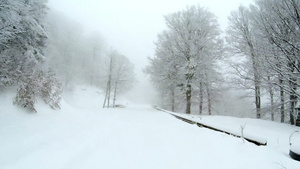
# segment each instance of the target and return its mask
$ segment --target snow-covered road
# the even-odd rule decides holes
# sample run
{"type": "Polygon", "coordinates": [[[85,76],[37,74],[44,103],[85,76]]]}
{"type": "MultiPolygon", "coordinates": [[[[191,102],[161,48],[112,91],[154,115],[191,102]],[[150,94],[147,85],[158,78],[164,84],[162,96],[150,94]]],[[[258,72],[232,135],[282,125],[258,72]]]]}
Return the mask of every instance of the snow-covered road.
{"type": "Polygon", "coordinates": [[[75,108],[64,102],[62,111],[51,111],[43,105],[38,105],[39,114],[28,114],[21,112],[19,108],[11,106],[2,99],[1,106],[5,105],[7,109],[0,109],[0,169],[7,169],[121,169],[191,169],[195,168],[216,169],[220,168],[227,169],[260,169],[274,169],[278,168],[299,169],[300,163],[289,158],[288,152],[284,153],[279,152],[267,146],[257,146],[238,138],[185,123],[168,114],[156,110],[149,106],[135,105],[120,109],[75,108]]]}

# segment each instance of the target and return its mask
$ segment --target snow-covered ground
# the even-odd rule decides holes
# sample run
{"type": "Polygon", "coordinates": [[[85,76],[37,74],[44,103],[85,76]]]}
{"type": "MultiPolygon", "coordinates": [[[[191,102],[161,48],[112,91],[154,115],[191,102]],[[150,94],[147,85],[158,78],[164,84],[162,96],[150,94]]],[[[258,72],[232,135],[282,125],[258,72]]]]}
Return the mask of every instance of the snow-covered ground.
{"type": "Polygon", "coordinates": [[[96,89],[88,87],[80,87],[71,92],[67,92],[62,103],[62,109],[58,111],[51,110],[39,100],[37,107],[38,114],[29,113],[13,105],[11,100],[15,96],[9,91],[0,93],[0,169],[71,169],[148,169],[191,169],[195,168],[216,169],[222,168],[227,169],[278,169],[284,168],[291,169],[300,169],[300,162],[291,159],[288,154],[289,148],[288,142],[290,133],[299,128],[288,125],[250,119],[244,119],[225,117],[202,117],[200,120],[227,126],[235,126],[240,130],[241,125],[245,126],[245,132],[267,140],[269,146],[257,146],[251,143],[245,142],[241,139],[207,129],[185,123],[164,112],[158,111],[147,105],[135,105],[123,100],[121,104],[126,104],[127,108],[113,109],[102,109],[103,94],[96,89]]]}
{"type": "Polygon", "coordinates": [[[298,134],[293,134],[294,132],[300,131],[299,127],[288,125],[290,124],[283,124],[275,122],[257,119],[243,118],[239,118],[224,116],[210,116],[190,115],[168,112],[170,113],[190,120],[205,125],[231,133],[235,135],[247,138],[262,143],[267,143],[267,146],[281,153],[288,153],[290,142],[290,137],[292,134],[294,135],[291,139],[299,139],[298,134]]]}

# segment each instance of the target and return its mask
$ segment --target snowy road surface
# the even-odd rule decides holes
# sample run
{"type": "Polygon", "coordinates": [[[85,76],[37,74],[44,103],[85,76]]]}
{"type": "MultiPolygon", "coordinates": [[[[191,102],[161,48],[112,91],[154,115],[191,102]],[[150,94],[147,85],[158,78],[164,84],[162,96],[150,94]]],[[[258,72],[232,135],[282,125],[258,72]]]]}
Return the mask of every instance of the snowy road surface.
{"type": "Polygon", "coordinates": [[[210,169],[280,169],[284,168],[291,169],[300,169],[300,163],[291,159],[288,155],[288,151],[284,152],[278,151],[273,147],[255,145],[225,134],[185,123],[165,113],[156,110],[148,106],[131,106],[121,109],[97,109],[75,108],[63,102],[64,109],[60,111],[51,111],[43,105],[38,106],[39,114],[29,114],[22,112],[17,107],[9,106],[9,102],[3,101],[0,106],[5,105],[9,108],[0,110],[0,169],[7,169],[197,169],[201,168],[210,169]]]}

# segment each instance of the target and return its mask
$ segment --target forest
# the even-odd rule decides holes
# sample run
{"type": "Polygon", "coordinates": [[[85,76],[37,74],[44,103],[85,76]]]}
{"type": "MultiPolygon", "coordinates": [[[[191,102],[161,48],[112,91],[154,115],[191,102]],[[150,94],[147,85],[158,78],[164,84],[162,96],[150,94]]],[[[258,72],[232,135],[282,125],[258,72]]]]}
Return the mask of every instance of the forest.
{"type": "Polygon", "coordinates": [[[135,79],[134,70],[134,66],[127,57],[113,49],[107,50],[107,47],[102,37],[96,33],[89,35],[85,35],[81,25],[69,19],[57,11],[49,11],[47,4],[48,0],[20,0],[16,1],[6,0],[1,0],[0,5],[0,87],[1,90],[14,86],[18,87],[14,103],[31,111],[35,112],[35,103],[39,97],[52,108],[59,109],[63,90],[72,90],[72,86],[76,84],[87,84],[104,89],[107,96],[102,107],[114,107],[116,98],[119,94],[128,90],[132,85],[135,79]]]}
{"type": "Polygon", "coordinates": [[[255,112],[256,118],[267,118],[273,121],[278,117],[280,122],[289,121],[291,125],[300,125],[299,102],[299,50],[300,2],[295,0],[282,1],[278,0],[259,0],[247,7],[241,6],[232,12],[228,18],[229,24],[224,35],[220,30],[216,16],[206,9],[199,6],[190,6],[178,12],[165,16],[167,29],[159,34],[156,44],[155,57],[150,58],[151,63],[146,70],[165,103],[164,107],[174,111],[184,111],[188,114],[196,111],[200,114],[207,112],[212,115],[214,105],[218,105],[218,98],[222,95],[222,91],[235,88],[248,92],[245,96],[252,99],[255,105],[255,112]],[[227,71],[230,76],[225,77],[220,70],[224,63],[229,65],[227,71]]]}
{"type": "MultiPolygon", "coordinates": [[[[190,114],[203,114],[212,115],[222,111],[221,101],[231,96],[225,91],[232,90],[243,93],[240,99],[247,99],[253,102],[253,113],[257,119],[265,119],[300,126],[299,76],[300,70],[300,0],[258,0],[247,6],[241,6],[232,12],[228,19],[228,26],[225,32],[221,31],[217,17],[206,8],[196,5],[188,6],[179,11],[164,16],[166,28],[158,34],[155,44],[155,55],[149,57],[149,64],[144,70],[159,94],[160,106],[168,110],[190,114]]],[[[12,102],[32,112],[36,112],[35,103],[39,97],[53,109],[59,109],[63,91],[72,90],[73,85],[82,84],[94,86],[103,90],[105,97],[102,107],[115,107],[118,96],[134,87],[136,80],[134,66],[130,59],[108,45],[101,33],[85,33],[80,24],[65,17],[58,12],[49,10],[46,0],[0,0],[0,90],[16,87],[16,95],[12,102]]]]}

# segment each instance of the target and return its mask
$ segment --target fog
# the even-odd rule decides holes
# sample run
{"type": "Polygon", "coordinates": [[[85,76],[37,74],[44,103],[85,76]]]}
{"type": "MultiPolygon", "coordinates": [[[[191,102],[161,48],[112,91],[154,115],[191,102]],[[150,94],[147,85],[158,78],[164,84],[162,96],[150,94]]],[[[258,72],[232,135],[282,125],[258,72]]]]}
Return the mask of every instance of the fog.
{"type": "MultiPolygon", "coordinates": [[[[162,1],[158,0],[147,1],[131,0],[124,1],[120,0],[101,1],[95,0],[88,0],[84,1],[76,0],[49,0],[49,6],[51,11],[71,19],[70,20],[77,25],[70,26],[74,29],[79,29],[80,35],[90,35],[96,32],[101,35],[107,46],[105,50],[114,49],[129,58],[135,65],[135,69],[138,83],[134,85],[133,89],[127,94],[129,98],[136,102],[143,103],[154,103],[156,94],[154,89],[150,83],[148,77],[141,71],[148,63],[148,57],[153,57],[154,55],[155,42],[158,33],[165,29],[164,16],[165,15],[182,10],[189,5],[199,5],[207,8],[217,16],[222,30],[226,28],[227,22],[227,18],[231,11],[235,9],[241,4],[248,5],[252,0],[223,0],[225,1],[212,0],[208,1],[204,0],[182,0],[178,1],[166,0],[162,1]]],[[[79,36],[78,32],[71,35],[74,36],[79,36]]],[[[62,30],[66,27],[63,23],[62,25],[62,30]]]]}

